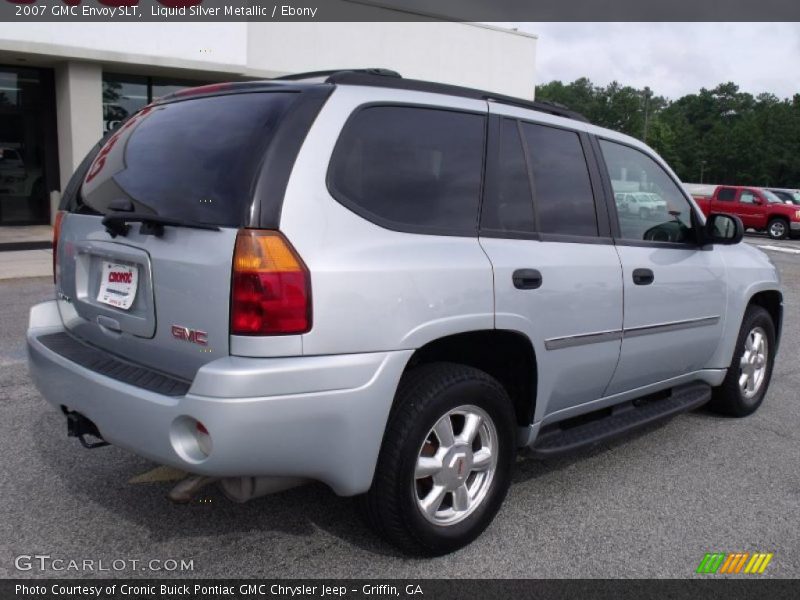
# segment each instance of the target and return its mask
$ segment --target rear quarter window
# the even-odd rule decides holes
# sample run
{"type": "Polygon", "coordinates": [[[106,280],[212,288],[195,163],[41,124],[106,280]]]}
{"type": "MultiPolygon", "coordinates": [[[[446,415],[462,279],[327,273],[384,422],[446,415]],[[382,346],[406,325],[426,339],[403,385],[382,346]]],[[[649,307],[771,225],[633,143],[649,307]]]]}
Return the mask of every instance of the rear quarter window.
{"type": "Polygon", "coordinates": [[[485,123],[485,115],[431,108],[404,106],[370,106],[358,110],[347,123],[335,147],[328,173],[328,189],[337,200],[358,214],[377,224],[393,230],[476,236],[478,208],[482,181],[485,123]]]}
{"type": "Polygon", "coordinates": [[[282,117],[300,94],[288,92],[257,92],[198,98],[146,107],[129,120],[108,139],[92,161],[82,185],[81,198],[87,207],[102,214],[109,212],[109,205],[116,200],[126,199],[133,203],[134,211],[222,226],[238,227],[245,224],[253,198],[253,187],[266,149],[282,117]]]}
{"type": "Polygon", "coordinates": [[[717,201],[733,201],[736,196],[736,189],[732,188],[721,188],[717,195],[717,201]]]}

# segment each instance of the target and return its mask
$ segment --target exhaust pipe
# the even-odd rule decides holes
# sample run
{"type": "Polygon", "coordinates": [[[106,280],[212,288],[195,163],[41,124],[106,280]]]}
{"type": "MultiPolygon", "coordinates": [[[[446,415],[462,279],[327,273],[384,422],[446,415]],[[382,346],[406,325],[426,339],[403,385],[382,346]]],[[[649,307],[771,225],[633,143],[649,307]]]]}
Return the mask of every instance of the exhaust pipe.
{"type": "Polygon", "coordinates": [[[310,482],[310,480],[300,478],[264,476],[260,477],[232,477],[222,478],[199,475],[190,475],[176,484],[168,495],[170,501],[180,504],[185,504],[191,501],[198,491],[210,484],[218,481],[223,494],[230,500],[237,503],[243,503],[256,498],[290,489],[310,482]]]}
{"type": "Polygon", "coordinates": [[[287,477],[259,476],[261,477],[233,477],[220,480],[220,487],[227,498],[238,503],[243,503],[255,498],[283,491],[309,483],[309,480],[301,478],[287,477]]]}
{"type": "Polygon", "coordinates": [[[218,480],[219,478],[199,475],[190,475],[190,476],[178,482],[168,494],[168,498],[173,502],[180,504],[184,504],[189,503],[198,491],[209,484],[218,480]]]}

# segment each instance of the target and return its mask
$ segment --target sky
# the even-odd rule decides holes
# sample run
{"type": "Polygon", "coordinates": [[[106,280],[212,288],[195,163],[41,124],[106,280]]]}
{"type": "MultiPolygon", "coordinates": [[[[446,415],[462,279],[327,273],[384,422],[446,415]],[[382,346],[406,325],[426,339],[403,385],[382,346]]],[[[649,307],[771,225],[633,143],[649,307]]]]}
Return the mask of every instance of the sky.
{"type": "Polygon", "coordinates": [[[536,84],[557,80],[569,82],[585,75],[599,86],[615,81],[638,88],[648,86],[657,94],[672,99],[729,81],[737,83],[742,91],[753,93],[770,92],[781,98],[800,93],[800,23],[507,23],[503,25],[538,35],[536,84]]]}

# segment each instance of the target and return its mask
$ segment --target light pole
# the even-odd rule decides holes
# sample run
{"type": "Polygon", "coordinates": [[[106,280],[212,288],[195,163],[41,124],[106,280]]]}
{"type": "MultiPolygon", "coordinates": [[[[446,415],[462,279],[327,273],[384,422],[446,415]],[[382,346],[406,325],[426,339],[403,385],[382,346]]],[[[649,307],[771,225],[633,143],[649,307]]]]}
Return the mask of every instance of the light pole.
{"type": "Polygon", "coordinates": [[[706,163],[706,161],[701,159],[700,164],[700,181],[701,185],[703,183],[704,175],[704,171],[706,163]]]}

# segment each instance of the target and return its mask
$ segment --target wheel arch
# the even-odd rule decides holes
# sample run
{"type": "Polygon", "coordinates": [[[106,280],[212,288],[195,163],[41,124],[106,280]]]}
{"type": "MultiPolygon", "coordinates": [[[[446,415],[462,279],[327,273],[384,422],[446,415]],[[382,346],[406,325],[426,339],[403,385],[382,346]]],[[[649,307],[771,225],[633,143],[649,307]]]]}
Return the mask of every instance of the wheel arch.
{"type": "Polygon", "coordinates": [[[504,387],[512,402],[518,425],[524,427],[530,425],[534,416],[538,375],[536,355],[533,345],[527,336],[517,331],[496,329],[489,329],[457,333],[435,339],[418,348],[410,358],[406,366],[406,371],[421,365],[436,362],[451,362],[470,366],[485,372],[496,379],[504,387]]]}
{"type": "Polygon", "coordinates": [[[776,353],[780,344],[783,315],[783,294],[778,290],[772,289],[760,291],[752,295],[748,301],[747,306],[755,305],[764,308],[770,315],[773,321],[775,327],[776,345],[776,353]]]}

